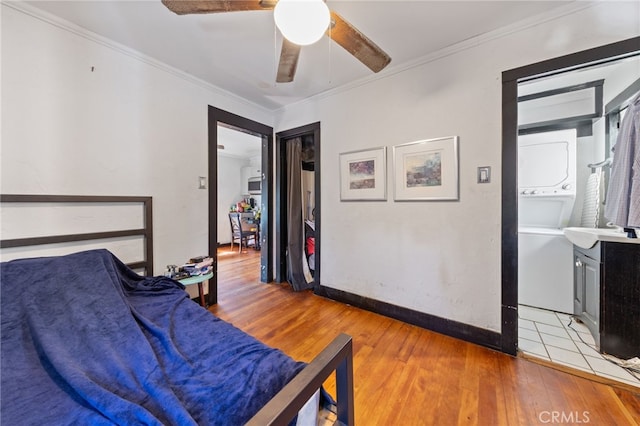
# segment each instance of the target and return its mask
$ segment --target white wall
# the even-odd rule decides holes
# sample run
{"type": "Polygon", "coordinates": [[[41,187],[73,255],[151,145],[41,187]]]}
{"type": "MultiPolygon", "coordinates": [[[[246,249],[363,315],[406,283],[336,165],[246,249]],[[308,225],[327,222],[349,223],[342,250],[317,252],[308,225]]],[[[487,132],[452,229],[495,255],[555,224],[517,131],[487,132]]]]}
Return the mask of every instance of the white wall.
{"type": "Polygon", "coordinates": [[[223,244],[231,242],[231,236],[230,225],[228,215],[231,205],[235,204],[243,199],[242,173],[241,172],[242,168],[250,164],[249,159],[236,158],[225,156],[218,154],[218,242],[223,244]]]}
{"type": "Polygon", "coordinates": [[[458,46],[416,67],[342,91],[314,98],[280,110],[276,119],[276,132],[317,121],[321,122],[322,284],[331,287],[408,308],[499,332],[501,328],[500,315],[501,285],[500,271],[501,193],[501,73],[505,70],[640,35],[640,2],[614,4],[608,2],[570,15],[535,23],[520,31],[502,33],[458,46]],[[418,140],[453,135],[460,136],[460,202],[393,202],[392,157],[389,149],[388,198],[387,202],[339,202],[339,153],[373,147],[395,145],[418,140]],[[477,166],[492,166],[492,183],[476,184],[477,166]]]}
{"type": "Polygon", "coordinates": [[[167,264],[181,263],[194,256],[208,252],[207,190],[198,190],[198,176],[207,176],[207,106],[212,105],[269,125],[272,121],[272,113],[191,78],[181,76],[178,70],[168,71],[166,66],[156,66],[153,60],[107,40],[97,42],[62,27],[32,16],[2,3],[2,127],[0,188],[2,193],[152,196],[154,205],[154,240],[155,273],[161,273],[167,264]]]}

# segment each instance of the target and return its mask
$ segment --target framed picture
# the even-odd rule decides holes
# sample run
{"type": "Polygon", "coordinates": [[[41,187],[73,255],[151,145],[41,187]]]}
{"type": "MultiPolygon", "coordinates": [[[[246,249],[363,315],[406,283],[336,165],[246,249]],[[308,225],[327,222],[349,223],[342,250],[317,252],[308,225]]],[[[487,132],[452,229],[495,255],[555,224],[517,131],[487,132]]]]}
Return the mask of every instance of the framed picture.
{"type": "Polygon", "coordinates": [[[399,201],[426,201],[459,200],[458,161],[458,136],[453,136],[419,141],[395,146],[393,150],[394,174],[394,200],[399,201]]]}
{"type": "Polygon", "coordinates": [[[386,200],[386,147],[382,147],[372,149],[348,152],[340,154],[340,197],[341,201],[380,200],[386,200]]]}

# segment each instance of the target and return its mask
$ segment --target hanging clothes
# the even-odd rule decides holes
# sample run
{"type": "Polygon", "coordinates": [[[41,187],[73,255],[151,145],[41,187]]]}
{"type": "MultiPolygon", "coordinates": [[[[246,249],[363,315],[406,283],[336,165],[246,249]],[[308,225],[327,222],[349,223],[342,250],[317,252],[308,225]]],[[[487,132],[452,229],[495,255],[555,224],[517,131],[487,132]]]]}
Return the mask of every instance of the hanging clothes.
{"type": "Polygon", "coordinates": [[[618,226],[625,227],[635,227],[640,228],[640,91],[632,100],[622,121],[614,148],[614,153],[604,213],[605,217],[618,226]]]}

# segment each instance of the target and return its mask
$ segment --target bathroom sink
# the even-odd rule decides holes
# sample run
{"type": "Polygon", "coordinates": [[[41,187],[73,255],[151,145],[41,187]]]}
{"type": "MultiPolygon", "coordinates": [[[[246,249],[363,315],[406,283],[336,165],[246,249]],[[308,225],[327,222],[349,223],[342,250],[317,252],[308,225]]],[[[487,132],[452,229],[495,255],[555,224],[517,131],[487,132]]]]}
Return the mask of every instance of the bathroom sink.
{"type": "Polygon", "coordinates": [[[629,243],[640,244],[640,238],[628,238],[626,233],[624,233],[621,229],[605,228],[592,228],[570,227],[563,229],[563,233],[568,240],[575,245],[582,248],[587,249],[592,247],[599,241],[629,243]]]}

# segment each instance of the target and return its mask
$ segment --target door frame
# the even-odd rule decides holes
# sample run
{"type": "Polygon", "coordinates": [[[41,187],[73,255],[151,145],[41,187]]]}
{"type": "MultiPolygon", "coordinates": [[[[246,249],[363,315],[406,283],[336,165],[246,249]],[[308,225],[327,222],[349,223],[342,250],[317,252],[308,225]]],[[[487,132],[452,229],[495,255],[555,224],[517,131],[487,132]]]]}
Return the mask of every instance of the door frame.
{"type": "Polygon", "coordinates": [[[518,348],[518,242],[517,167],[518,163],[517,150],[518,123],[517,108],[518,83],[582,68],[588,65],[607,62],[611,60],[636,54],[640,49],[640,36],[563,56],[502,72],[502,166],[501,261],[501,319],[502,323],[501,336],[502,351],[515,356],[518,348]]]}
{"type": "Polygon", "coordinates": [[[218,139],[217,128],[219,124],[247,133],[261,137],[261,161],[262,181],[260,237],[261,247],[261,256],[260,278],[262,282],[271,282],[273,278],[273,264],[271,250],[273,239],[271,230],[273,210],[271,200],[273,176],[273,128],[269,126],[212,106],[208,106],[208,170],[209,180],[208,203],[208,222],[209,254],[214,260],[214,275],[208,284],[208,295],[207,304],[212,305],[217,304],[218,283],[217,262],[218,237],[217,233],[218,185],[218,155],[217,151],[218,139]]]}
{"type": "Polygon", "coordinates": [[[274,250],[275,258],[275,282],[283,282],[287,280],[286,254],[287,242],[287,225],[286,161],[286,141],[292,138],[313,135],[314,141],[314,166],[315,246],[314,251],[315,255],[314,290],[320,286],[321,268],[321,200],[320,127],[320,121],[310,124],[276,133],[275,144],[276,155],[275,162],[275,233],[276,237],[274,250]]]}

